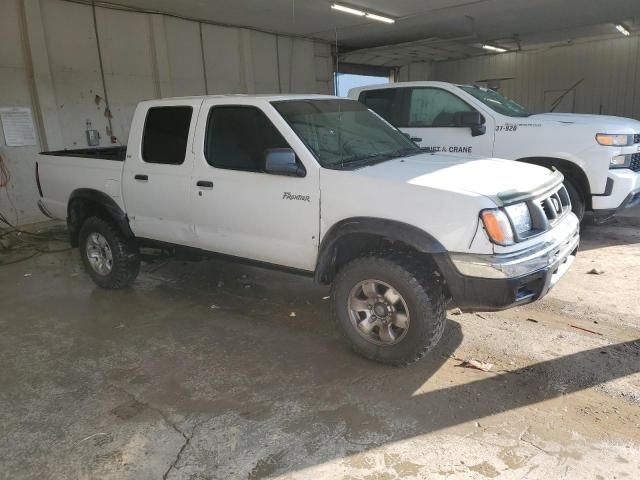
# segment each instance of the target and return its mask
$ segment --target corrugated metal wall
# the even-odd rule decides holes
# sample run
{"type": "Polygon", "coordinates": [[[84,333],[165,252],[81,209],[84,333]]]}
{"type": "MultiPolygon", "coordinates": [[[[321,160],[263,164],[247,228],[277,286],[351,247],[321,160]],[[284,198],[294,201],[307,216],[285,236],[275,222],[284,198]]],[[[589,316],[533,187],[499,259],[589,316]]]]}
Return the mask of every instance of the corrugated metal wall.
{"type": "MultiPolygon", "coordinates": [[[[432,63],[427,79],[466,83],[470,83],[493,78],[514,77],[500,82],[500,91],[536,112],[548,111],[550,105],[563,91],[584,78],[573,94],[567,95],[557,111],[604,114],[640,118],[640,36],[590,41],[564,46],[512,53],[485,56],[455,61],[432,63]]],[[[414,75],[411,80],[418,80],[414,75]]]]}
{"type": "Polygon", "coordinates": [[[0,192],[0,210],[15,221],[24,223],[42,219],[36,207],[37,194],[33,174],[36,153],[41,149],[85,147],[85,126],[87,119],[102,133],[102,146],[109,144],[108,125],[112,123],[113,133],[119,142],[126,143],[130,123],[138,101],[160,97],[225,93],[333,93],[333,68],[330,45],[305,39],[269,34],[252,30],[211,25],[160,15],[96,8],[96,37],[92,7],[58,0],[0,0],[0,107],[31,107],[37,124],[40,140],[38,147],[7,147],[0,134],[0,151],[12,173],[12,182],[6,190],[0,192]],[[98,51],[99,39],[105,84],[103,89],[98,51]],[[110,102],[111,122],[105,114],[105,96],[110,102]]]}
{"type": "Polygon", "coordinates": [[[432,75],[432,62],[417,62],[402,66],[399,70],[398,75],[398,81],[407,81],[422,80],[431,79],[432,75]]]}

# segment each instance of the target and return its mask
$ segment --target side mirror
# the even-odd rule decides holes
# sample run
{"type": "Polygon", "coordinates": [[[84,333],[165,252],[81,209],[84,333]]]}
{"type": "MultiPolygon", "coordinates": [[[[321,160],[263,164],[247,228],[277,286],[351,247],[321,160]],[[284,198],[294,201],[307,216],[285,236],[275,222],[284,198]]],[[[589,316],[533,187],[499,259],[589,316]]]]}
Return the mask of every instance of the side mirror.
{"type": "Polygon", "coordinates": [[[413,142],[418,144],[418,143],[422,142],[422,138],[416,137],[411,136],[409,133],[403,132],[402,132],[404,136],[413,142]]]}
{"type": "Polygon", "coordinates": [[[485,119],[478,111],[463,111],[461,112],[455,112],[453,118],[453,122],[456,127],[462,127],[471,128],[472,137],[478,136],[486,133],[485,119]]]}
{"type": "Polygon", "coordinates": [[[264,159],[264,168],[265,172],[276,175],[303,177],[306,175],[306,171],[303,165],[299,164],[296,160],[295,152],[289,148],[274,148],[265,150],[264,159]]]}

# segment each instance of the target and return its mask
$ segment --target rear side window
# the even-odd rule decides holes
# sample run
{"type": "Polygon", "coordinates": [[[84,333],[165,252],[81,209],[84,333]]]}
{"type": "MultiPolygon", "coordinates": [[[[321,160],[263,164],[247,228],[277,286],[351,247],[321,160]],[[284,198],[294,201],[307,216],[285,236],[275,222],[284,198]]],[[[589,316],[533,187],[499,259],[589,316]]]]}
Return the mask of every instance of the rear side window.
{"type": "Polygon", "coordinates": [[[211,108],[207,125],[207,134],[205,144],[205,155],[208,163],[216,168],[259,172],[264,170],[265,150],[275,148],[290,148],[287,142],[265,114],[259,108],[248,106],[220,106],[211,108]]]}
{"type": "Polygon", "coordinates": [[[389,89],[370,90],[362,92],[359,97],[359,101],[375,112],[390,123],[395,124],[399,116],[399,106],[396,100],[397,94],[396,89],[389,88],[389,89]]]}
{"type": "Polygon", "coordinates": [[[189,131],[192,115],[192,107],[187,106],[150,107],[145,122],[142,144],[142,157],[145,162],[150,163],[177,165],[183,164],[185,158],[189,131]]]}

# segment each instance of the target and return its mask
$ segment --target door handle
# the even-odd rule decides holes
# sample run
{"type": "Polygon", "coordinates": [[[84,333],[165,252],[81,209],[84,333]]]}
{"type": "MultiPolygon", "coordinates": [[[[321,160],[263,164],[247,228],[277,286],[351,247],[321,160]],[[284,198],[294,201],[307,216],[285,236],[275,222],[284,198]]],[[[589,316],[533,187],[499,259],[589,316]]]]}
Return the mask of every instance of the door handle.
{"type": "Polygon", "coordinates": [[[144,174],[136,174],[134,177],[135,180],[146,181],[148,181],[148,175],[144,174]]]}
{"type": "Polygon", "coordinates": [[[208,188],[213,188],[214,185],[212,181],[210,181],[198,180],[196,184],[197,187],[208,188]]]}

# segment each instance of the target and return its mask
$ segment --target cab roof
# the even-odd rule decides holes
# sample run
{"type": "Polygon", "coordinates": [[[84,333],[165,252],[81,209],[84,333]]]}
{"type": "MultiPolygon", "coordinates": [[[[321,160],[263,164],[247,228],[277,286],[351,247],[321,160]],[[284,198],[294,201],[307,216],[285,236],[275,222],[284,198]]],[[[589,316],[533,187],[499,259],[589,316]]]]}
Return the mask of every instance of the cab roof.
{"type": "Polygon", "coordinates": [[[301,100],[323,100],[334,99],[349,100],[348,98],[333,96],[334,95],[311,94],[229,94],[225,95],[206,95],[196,96],[170,97],[145,101],[144,103],[158,103],[167,102],[186,101],[193,102],[202,101],[208,99],[257,99],[267,101],[301,100]]]}
{"type": "Polygon", "coordinates": [[[434,87],[442,87],[449,88],[453,86],[465,86],[467,85],[438,81],[412,81],[408,82],[399,82],[380,84],[351,88],[348,93],[348,98],[353,98],[363,91],[391,88],[414,87],[423,87],[427,86],[434,87]]]}

